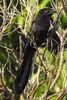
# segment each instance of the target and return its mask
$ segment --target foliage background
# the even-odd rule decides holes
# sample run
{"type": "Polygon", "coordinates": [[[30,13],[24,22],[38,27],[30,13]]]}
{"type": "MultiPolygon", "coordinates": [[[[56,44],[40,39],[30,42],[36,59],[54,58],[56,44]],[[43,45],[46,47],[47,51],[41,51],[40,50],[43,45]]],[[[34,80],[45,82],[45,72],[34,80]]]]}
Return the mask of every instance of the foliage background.
{"type": "Polygon", "coordinates": [[[67,49],[66,51],[67,45],[66,46],[67,38],[67,0],[0,0],[0,99],[3,100],[11,100],[15,99],[25,100],[40,100],[38,99],[42,100],[46,98],[48,100],[63,100],[61,99],[67,100],[67,49]],[[59,28],[58,26],[57,32],[59,33],[59,37],[61,41],[60,52],[59,50],[57,55],[55,55],[51,52],[48,51],[46,47],[42,48],[38,48],[38,49],[33,60],[33,65],[32,63],[33,70],[28,83],[26,87],[23,95],[19,96],[15,95],[13,92],[13,88],[14,80],[15,80],[18,69],[19,68],[23,58],[24,50],[25,45],[32,20],[33,20],[40,8],[44,8],[48,6],[51,7],[52,7],[58,12],[53,16],[53,20],[55,20],[57,17],[59,11],[63,8],[62,12],[61,10],[61,15],[59,20],[58,23],[59,28]],[[65,49],[64,46],[64,45],[61,44],[65,44],[65,49]]]}

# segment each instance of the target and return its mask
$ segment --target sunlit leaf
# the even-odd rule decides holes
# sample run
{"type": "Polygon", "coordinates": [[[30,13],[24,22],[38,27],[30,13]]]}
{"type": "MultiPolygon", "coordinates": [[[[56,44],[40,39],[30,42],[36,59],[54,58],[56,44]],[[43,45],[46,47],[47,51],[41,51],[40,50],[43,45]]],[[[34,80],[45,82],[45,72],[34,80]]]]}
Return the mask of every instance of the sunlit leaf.
{"type": "Polygon", "coordinates": [[[45,83],[40,86],[39,87],[37,90],[37,91],[34,97],[34,100],[36,100],[36,98],[40,97],[47,89],[48,87],[46,83],[45,83]]]}
{"type": "Polygon", "coordinates": [[[67,28],[67,17],[65,13],[66,12],[62,12],[61,17],[61,24],[63,28],[67,28]]]}

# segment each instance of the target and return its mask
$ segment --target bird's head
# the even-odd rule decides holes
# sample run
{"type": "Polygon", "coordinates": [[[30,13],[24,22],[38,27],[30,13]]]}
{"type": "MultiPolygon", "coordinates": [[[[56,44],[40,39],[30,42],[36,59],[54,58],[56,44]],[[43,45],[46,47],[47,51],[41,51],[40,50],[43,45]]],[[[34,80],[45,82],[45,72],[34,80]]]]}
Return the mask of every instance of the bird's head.
{"type": "Polygon", "coordinates": [[[46,8],[40,9],[38,15],[46,16],[50,16],[49,17],[53,15],[56,11],[53,9],[48,7],[46,8]]]}

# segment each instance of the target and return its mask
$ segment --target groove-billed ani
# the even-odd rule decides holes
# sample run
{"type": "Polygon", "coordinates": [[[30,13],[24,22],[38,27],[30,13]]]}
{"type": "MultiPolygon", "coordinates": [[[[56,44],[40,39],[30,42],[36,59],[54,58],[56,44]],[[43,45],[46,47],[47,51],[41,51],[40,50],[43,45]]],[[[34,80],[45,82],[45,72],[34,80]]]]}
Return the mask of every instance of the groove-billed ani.
{"type": "MultiPolygon", "coordinates": [[[[45,9],[41,9],[37,15],[34,21],[31,26],[30,33],[30,35],[33,35],[35,42],[37,46],[38,47],[39,47],[43,44],[41,43],[44,43],[47,38],[47,34],[50,26],[51,15],[55,12],[52,8],[43,8],[45,9]]],[[[15,82],[14,87],[14,89],[17,94],[21,94],[23,91],[28,81],[29,75],[31,70],[32,58],[36,50],[33,45],[34,45],[33,41],[31,46],[31,43],[29,39],[28,40],[25,47],[23,61],[18,72],[15,82]]]]}

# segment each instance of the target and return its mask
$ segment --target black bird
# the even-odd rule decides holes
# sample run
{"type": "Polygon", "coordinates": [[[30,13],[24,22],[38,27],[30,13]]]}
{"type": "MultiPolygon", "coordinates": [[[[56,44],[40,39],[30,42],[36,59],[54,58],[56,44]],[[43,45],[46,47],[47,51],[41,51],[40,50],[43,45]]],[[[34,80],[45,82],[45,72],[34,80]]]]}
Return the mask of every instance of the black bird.
{"type": "MultiPolygon", "coordinates": [[[[35,42],[35,43],[37,46],[38,47],[40,47],[42,44],[43,43],[46,41],[48,32],[50,25],[51,16],[53,15],[55,11],[51,8],[43,8],[45,9],[41,9],[38,13],[35,19],[32,23],[30,30],[30,32],[29,32],[31,36],[33,35],[35,42]]],[[[32,59],[34,54],[36,50],[33,45],[35,44],[33,42],[32,45],[33,44],[32,46],[30,41],[29,39],[28,39],[25,47],[23,60],[17,75],[14,85],[14,89],[15,93],[20,94],[22,93],[24,89],[27,84],[31,69],[32,59]]]]}

